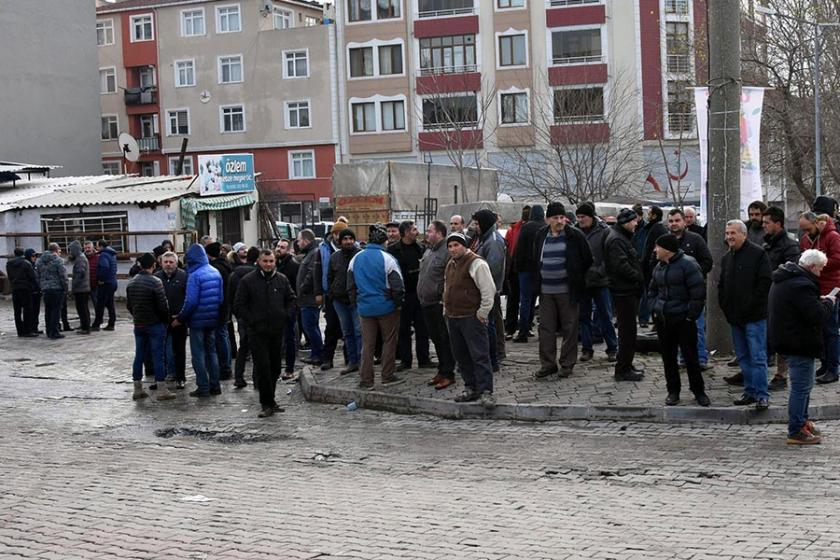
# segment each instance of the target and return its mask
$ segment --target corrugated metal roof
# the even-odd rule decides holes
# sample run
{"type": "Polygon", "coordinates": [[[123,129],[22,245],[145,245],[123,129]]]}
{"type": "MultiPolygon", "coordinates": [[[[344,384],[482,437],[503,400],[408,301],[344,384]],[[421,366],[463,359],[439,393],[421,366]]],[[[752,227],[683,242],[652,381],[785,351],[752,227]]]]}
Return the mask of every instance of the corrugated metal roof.
{"type": "Polygon", "coordinates": [[[0,161],[0,172],[23,173],[37,173],[60,168],[63,166],[24,163],[0,161]]]}

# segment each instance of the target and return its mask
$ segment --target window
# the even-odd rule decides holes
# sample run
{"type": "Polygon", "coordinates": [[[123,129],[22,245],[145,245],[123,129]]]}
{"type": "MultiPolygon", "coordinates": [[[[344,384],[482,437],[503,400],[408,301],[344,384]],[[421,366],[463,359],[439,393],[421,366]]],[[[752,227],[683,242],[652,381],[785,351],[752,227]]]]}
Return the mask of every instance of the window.
{"type": "Polygon", "coordinates": [[[402,0],[377,0],[377,20],[401,18],[400,1],[402,0]]]}
{"type": "Polygon", "coordinates": [[[127,212],[105,212],[101,213],[76,213],[45,215],[41,216],[42,229],[43,233],[47,234],[50,242],[56,242],[65,250],[72,241],[82,238],[89,240],[104,238],[117,253],[124,253],[127,247],[127,236],[113,235],[106,232],[120,233],[128,231],[128,221],[127,212]]]}
{"type": "MultiPolygon", "coordinates": [[[[180,174],[183,175],[194,175],[193,164],[193,158],[189,155],[185,155],[185,156],[180,174]]],[[[170,157],[169,160],[169,173],[174,175],[178,173],[177,166],[178,168],[179,157],[170,157]]]]}
{"type": "Polygon", "coordinates": [[[301,51],[294,51],[284,52],[284,58],[285,62],[284,69],[284,78],[304,78],[308,77],[308,51],[305,50],[301,51]]]}
{"type": "Polygon", "coordinates": [[[528,92],[516,92],[514,93],[501,93],[501,120],[502,124],[527,124],[529,121],[528,92]]]}
{"type": "Polygon", "coordinates": [[[418,14],[420,18],[442,16],[447,15],[464,14],[473,13],[473,8],[474,4],[473,0],[419,0],[418,7],[418,14]]]}
{"type": "Polygon", "coordinates": [[[232,132],[245,132],[245,117],[244,106],[240,105],[235,105],[233,106],[221,106],[221,132],[225,133],[232,132]]]}
{"type": "Polygon", "coordinates": [[[347,6],[348,22],[374,21],[378,20],[397,19],[401,17],[401,0],[376,0],[376,11],[372,11],[372,0],[347,0],[347,6]]]}
{"type": "Polygon", "coordinates": [[[290,178],[293,179],[315,178],[314,157],[314,151],[301,151],[299,152],[289,152],[290,166],[290,178]]]}
{"type": "Polygon", "coordinates": [[[552,58],[554,64],[565,64],[582,63],[601,62],[602,58],[601,37],[601,28],[594,29],[559,31],[552,32],[552,58]]]}
{"type": "Polygon", "coordinates": [[[668,81],[667,89],[668,128],[670,133],[692,132],[694,123],[693,112],[692,93],[688,88],[693,87],[690,81],[668,81]]]}
{"type": "Polygon", "coordinates": [[[273,6],[273,22],[274,28],[279,30],[286,29],[293,27],[293,12],[276,6],[273,6]]]}
{"type": "Polygon", "coordinates": [[[195,78],[194,60],[176,60],[174,65],[175,69],[175,87],[188,87],[196,85],[195,78]]]}
{"type": "Polygon", "coordinates": [[[286,128],[310,128],[310,106],[309,101],[295,101],[286,103],[286,128]]]}
{"type": "Polygon", "coordinates": [[[103,161],[102,166],[103,174],[108,175],[119,175],[121,170],[120,161],[103,161]]]}
{"type": "Polygon", "coordinates": [[[375,103],[370,102],[352,104],[353,132],[359,133],[362,132],[376,132],[376,122],[375,103]]]}
{"type": "Polygon", "coordinates": [[[687,73],[691,71],[689,32],[689,27],[688,23],[674,22],[666,22],[666,36],[667,68],[668,72],[675,73],[687,73]]]}
{"type": "Polygon", "coordinates": [[[168,136],[185,135],[190,135],[189,114],[188,109],[167,110],[168,130],[168,136]]]}
{"type": "Polygon", "coordinates": [[[386,131],[401,130],[405,130],[404,101],[386,101],[381,103],[381,116],[382,130],[386,131]]]}
{"type": "Polygon", "coordinates": [[[106,20],[98,20],[96,23],[96,28],[97,46],[103,46],[114,44],[114,27],[113,20],[110,19],[106,20]]]}
{"type": "Polygon", "coordinates": [[[499,10],[503,9],[522,8],[525,4],[525,0],[497,0],[497,6],[499,10]]]}
{"type": "Polygon", "coordinates": [[[117,91],[116,80],[116,70],[114,66],[109,68],[102,68],[99,70],[100,78],[100,92],[103,94],[114,93],[117,91]]]}
{"type": "Polygon", "coordinates": [[[427,99],[423,99],[422,105],[423,109],[423,122],[424,130],[447,129],[455,128],[474,127],[477,123],[477,107],[475,95],[458,95],[460,96],[442,97],[427,99]]]}
{"type": "Polygon", "coordinates": [[[555,122],[560,123],[583,122],[604,120],[603,88],[599,87],[587,88],[559,89],[554,91],[554,110],[555,122]]]}
{"type": "Polygon", "coordinates": [[[108,140],[116,140],[119,134],[118,129],[118,120],[116,115],[103,115],[101,118],[101,140],[105,141],[108,140]]]}
{"type": "Polygon", "coordinates": [[[420,49],[420,57],[421,75],[432,75],[448,73],[476,72],[476,52],[474,35],[463,35],[420,39],[419,43],[420,49]]]}
{"type": "Polygon", "coordinates": [[[350,75],[352,78],[374,76],[373,47],[363,47],[361,48],[354,48],[350,49],[350,75]]]}
{"type": "Polygon", "coordinates": [[[131,42],[149,41],[154,39],[152,16],[151,14],[131,16],[131,42]]]}
{"type": "Polygon", "coordinates": [[[665,0],[665,14],[671,14],[688,15],[689,11],[688,0],[665,0]]]}
{"type": "Polygon", "coordinates": [[[379,75],[403,74],[402,51],[402,45],[378,46],[379,62],[379,75]]]}
{"type": "Polygon", "coordinates": [[[141,89],[145,89],[154,87],[156,83],[155,76],[155,71],[153,66],[144,66],[139,69],[138,73],[138,77],[139,85],[141,89]]]}
{"type": "Polygon", "coordinates": [[[519,34],[515,35],[507,35],[499,37],[499,67],[516,66],[523,66],[527,65],[527,43],[525,34],[519,34]]]}
{"type": "Polygon", "coordinates": [[[216,33],[228,33],[241,31],[241,25],[239,5],[217,6],[216,11],[217,16],[216,29],[216,33]]]}
{"type": "Polygon", "coordinates": [[[308,27],[312,26],[316,26],[320,25],[320,21],[317,17],[309,16],[305,16],[304,19],[304,26],[308,27]]]}
{"type": "Polygon", "coordinates": [[[201,36],[205,35],[205,28],[204,9],[195,9],[193,10],[185,10],[181,12],[181,35],[184,37],[201,36]]]}
{"type": "Polygon", "coordinates": [[[234,55],[232,56],[225,56],[219,57],[219,83],[238,83],[243,81],[242,60],[242,55],[234,55]]]}
{"type": "Polygon", "coordinates": [[[369,21],[372,19],[371,8],[371,0],[347,0],[348,4],[348,18],[350,22],[369,21]]]}

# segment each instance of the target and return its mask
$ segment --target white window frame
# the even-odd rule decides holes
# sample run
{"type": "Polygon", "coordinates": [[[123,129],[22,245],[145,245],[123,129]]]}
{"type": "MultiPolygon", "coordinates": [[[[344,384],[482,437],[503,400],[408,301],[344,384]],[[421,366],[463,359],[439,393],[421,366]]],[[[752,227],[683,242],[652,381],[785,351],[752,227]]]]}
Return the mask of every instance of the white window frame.
{"type": "Polygon", "coordinates": [[[147,13],[137,14],[130,16],[130,28],[129,30],[131,43],[140,42],[155,41],[155,27],[154,16],[152,12],[147,13]],[[137,39],[135,36],[135,20],[147,17],[150,19],[151,31],[151,38],[147,38],[137,39]]]}
{"type": "Polygon", "coordinates": [[[606,64],[609,59],[607,29],[606,24],[590,24],[586,25],[559,26],[546,29],[546,43],[548,62],[548,67],[562,67],[586,65],[599,64],[606,64]],[[592,29],[599,29],[601,42],[601,57],[600,61],[588,61],[554,64],[553,43],[552,36],[554,32],[573,31],[582,31],[592,29]]]}
{"type": "Polygon", "coordinates": [[[495,39],[496,63],[496,70],[524,69],[529,67],[530,61],[529,35],[527,30],[518,30],[511,28],[509,28],[502,32],[495,32],[495,39]],[[500,38],[505,37],[520,36],[518,35],[524,35],[525,49],[525,65],[513,65],[501,66],[501,57],[500,38]]]}
{"type": "Polygon", "coordinates": [[[181,37],[187,38],[190,37],[196,37],[205,36],[207,33],[207,24],[205,11],[203,7],[194,7],[196,8],[185,9],[180,11],[181,37]],[[187,13],[195,13],[200,11],[203,28],[203,33],[196,33],[186,34],[186,21],[185,17],[187,13]]]}
{"type": "Polygon", "coordinates": [[[145,66],[139,68],[138,73],[138,82],[142,82],[142,73],[146,72],[150,72],[151,78],[151,85],[143,86],[141,83],[140,87],[157,87],[158,84],[157,77],[156,67],[152,66],[145,66]]]}
{"type": "Polygon", "coordinates": [[[349,10],[347,10],[347,0],[337,0],[343,2],[340,9],[344,14],[345,25],[362,25],[380,22],[396,22],[403,21],[405,17],[406,0],[399,0],[400,10],[400,17],[396,18],[390,18],[378,19],[377,8],[375,0],[371,0],[371,20],[354,21],[350,21],[349,16],[349,10]]]}
{"type": "Polygon", "coordinates": [[[223,85],[244,83],[245,70],[244,65],[244,58],[242,54],[228,54],[226,55],[221,55],[217,57],[217,81],[219,85],[223,85]],[[240,80],[223,81],[222,59],[227,59],[229,58],[239,58],[240,68],[240,80]]]}
{"type": "MultiPolygon", "coordinates": [[[[519,88],[514,86],[507,89],[499,91],[497,95],[498,115],[497,115],[499,127],[514,127],[529,126],[531,123],[531,103],[530,88],[519,88]],[[502,117],[503,108],[502,99],[503,95],[509,95],[511,94],[525,94],[527,102],[527,110],[526,108],[527,120],[524,122],[508,123],[504,123],[502,117]]],[[[553,91],[552,93],[552,110],[553,108],[553,91]]]]}
{"type": "Polygon", "coordinates": [[[272,28],[276,30],[290,29],[294,27],[294,13],[293,11],[275,4],[272,6],[272,10],[271,14],[272,18],[272,28]],[[280,12],[286,15],[282,17],[287,18],[289,25],[286,27],[277,27],[277,17],[280,12]]]}
{"type": "Polygon", "coordinates": [[[383,77],[383,78],[402,77],[406,76],[406,47],[403,39],[397,38],[398,39],[384,40],[374,39],[360,43],[352,42],[348,43],[345,49],[345,54],[347,70],[347,79],[355,81],[358,80],[366,80],[383,77]],[[402,68],[402,73],[381,75],[380,71],[379,56],[379,48],[387,46],[396,46],[397,45],[401,46],[402,68]],[[351,65],[350,50],[360,48],[372,48],[373,68],[373,74],[370,76],[365,76],[351,77],[351,65]]]}
{"type": "Polygon", "coordinates": [[[288,153],[288,174],[290,180],[302,180],[313,179],[317,178],[316,158],[314,150],[290,150],[288,153]],[[310,154],[312,162],[312,176],[303,176],[297,177],[293,175],[294,165],[294,158],[293,156],[299,154],[310,154]]]}
{"type": "Polygon", "coordinates": [[[408,132],[408,99],[404,94],[389,96],[377,95],[361,98],[353,97],[348,100],[348,114],[349,116],[348,129],[350,136],[361,136],[375,134],[404,134],[408,132]],[[375,129],[371,131],[365,131],[355,132],[353,129],[353,104],[374,103],[375,129]],[[401,101],[403,104],[403,121],[405,128],[392,130],[384,130],[382,123],[382,103],[401,101]]]}
{"type": "Polygon", "coordinates": [[[404,96],[397,96],[390,98],[385,98],[379,99],[376,103],[377,132],[383,134],[406,133],[408,128],[407,101],[404,96]],[[384,129],[382,117],[382,105],[385,103],[394,103],[397,102],[402,102],[403,106],[403,123],[404,127],[401,129],[392,129],[388,130],[384,129]]]}
{"type": "Polygon", "coordinates": [[[233,33],[242,32],[243,28],[242,11],[240,3],[230,3],[232,4],[227,4],[215,6],[216,33],[219,34],[233,33]],[[233,8],[234,6],[237,10],[237,14],[239,22],[239,29],[235,30],[229,30],[225,31],[221,30],[221,10],[227,8],[233,8]]]}
{"type": "Polygon", "coordinates": [[[503,8],[499,6],[499,0],[493,0],[494,12],[507,12],[521,10],[528,10],[528,0],[523,0],[523,6],[507,7],[503,8]]]}
{"type": "Polygon", "coordinates": [[[246,108],[244,103],[235,104],[219,105],[219,121],[220,127],[219,129],[221,134],[238,134],[247,132],[246,108]],[[224,130],[224,109],[241,108],[242,110],[242,120],[243,126],[242,130],[232,130],[228,131],[224,130]]]}
{"type": "Polygon", "coordinates": [[[96,30],[98,33],[100,24],[104,25],[102,28],[105,33],[105,41],[101,44],[99,44],[97,35],[97,47],[113,45],[115,42],[115,36],[114,21],[112,17],[107,19],[96,19],[96,30]],[[107,41],[107,31],[110,30],[110,41],[107,41]]]}
{"type": "Polygon", "coordinates": [[[311,77],[311,63],[309,55],[309,51],[308,47],[303,49],[290,49],[282,51],[283,77],[285,79],[305,79],[311,77]],[[296,75],[292,76],[288,74],[287,55],[297,54],[295,53],[304,53],[306,62],[306,75],[302,76],[298,76],[296,75]]]}
{"type": "MultiPolygon", "coordinates": [[[[311,99],[300,99],[298,100],[293,100],[284,102],[284,128],[288,130],[308,129],[312,128],[313,115],[311,99]],[[303,103],[307,103],[308,120],[309,124],[306,126],[291,126],[291,106],[289,105],[293,103],[298,104],[303,103]]],[[[300,123],[300,117],[298,113],[298,123],[300,123]]],[[[299,111],[301,108],[295,108],[299,111]]]]}
{"type": "MultiPolygon", "coordinates": [[[[182,169],[181,175],[195,175],[195,170],[194,165],[193,156],[189,154],[185,154],[184,161],[185,167],[189,161],[190,171],[187,173],[182,169]]],[[[174,175],[176,171],[177,163],[181,156],[168,157],[169,173],[170,175],[174,175]]]]}
{"type": "Polygon", "coordinates": [[[196,68],[195,59],[177,59],[173,61],[174,73],[174,83],[176,88],[195,87],[197,82],[196,79],[196,68]],[[193,81],[189,84],[184,84],[180,83],[179,63],[187,63],[188,61],[191,65],[192,69],[192,75],[193,81]]]}
{"type": "Polygon", "coordinates": [[[304,17],[304,27],[316,26],[320,25],[320,22],[318,18],[314,16],[306,15],[304,17]]]}
{"type": "Polygon", "coordinates": [[[379,118],[377,114],[379,107],[375,100],[370,98],[365,99],[351,99],[349,105],[349,131],[351,135],[361,135],[374,134],[378,133],[380,129],[379,118]],[[354,105],[373,105],[373,130],[356,131],[354,128],[354,118],[355,116],[354,105]]]}
{"type": "Polygon", "coordinates": [[[182,136],[189,136],[191,133],[191,116],[189,107],[181,107],[179,108],[174,108],[166,109],[165,113],[166,117],[166,123],[165,125],[167,137],[182,136]],[[172,132],[171,121],[171,113],[176,113],[179,112],[186,112],[187,120],[187,133],[172,132]]]}
{"type": "Polygon", "coordinates": [[[104,160],[101,162],[102,166],[103,174],[110,175],[118,175],[122,174],[122,169],[121,162],[114,160],[104,160]],[[117,171],[114,173],[110,173],[106,172],[106,168],[109,169],[114,169],[117,171]]]}
{"type": "Polygon", "coordinates": [[[106,95],[113,94],[117,93],[118,87],[116,71],[116,66],[110,66],[106,67],[99,67],[100,77],[100,95],[106,95]],[[114,81],[114,90],[102,91],[102,71],[109,71],[113,75],[114,81]]]}
{"type": "MultiPolygon", "coordinates": [[[[112,138],[102,139],[100,133],[100,138],[102,142],[117,141],[118,139],[120,129],[119,122],[119,115],[115,114],[101,114],[101,119],[105,118],[109,118],[113,117],[116,123],[116,127],[117,133],[116,137],[112,138]]],[[[100,128],[101,130],[101,123],[100,128]]]]}

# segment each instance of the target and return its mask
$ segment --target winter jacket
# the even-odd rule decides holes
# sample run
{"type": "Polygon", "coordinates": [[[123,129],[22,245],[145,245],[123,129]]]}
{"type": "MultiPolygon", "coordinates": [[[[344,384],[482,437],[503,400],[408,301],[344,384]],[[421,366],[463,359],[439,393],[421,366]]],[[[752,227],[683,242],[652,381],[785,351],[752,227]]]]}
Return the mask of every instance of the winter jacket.
{"type": "Polygon", "coordinates": [[[604,243],[604,253],[605,269],[611,293],[616,296],[640,296],[644,289],[644,276],[641,263],[633,246],[633,234],[621,226],[616,224],[608,228],[609,232],[604,243]]]}
{"type": "Polygon", "coordinates": [[[348,287],[351,297],[351,302],[357,306],[358,313],[362,317],[381,317],[389,314],[401,307],[404,295],[404,285],[399,265],[394,257],[388,253],[382,245],[369,243],[365,248],[353,257],[348,268],[348,287]]]}
{"type": "Polygon", "coordinates": [[[77,241],[72,241],[67,248],[70,255],[70,262],[72,262],[72,276],[71,293],[89,293],[91,289],[89,268],[89,264],[86,257],[83,252],[81,244],[77,241]]]}
{"type": "Polygon", "coordinates": [[[328,273],[328,293],[331,298],[346,305],[350,305],[350,295],[347,286],[347,272],[351,259],[361,250],[355,246],[350,249],[341,249],[332,253],[329,260],[328,273]]]}
{"type": "Polygon", "coordinates": [[[278,334],[283,332],[288,318],[295,316],[295,296],[288,280],[282,273],[277,273],[276,268],[267,274],[260,269],[254,270],[245,276],[239,281],[233,305],[234,314],[247,326],[249,332],[256,333],[271,333],[278,334]]]}
{"type": "Polygon", "coordinates": [[[476,255],[484,259],[487,263],[490,269],[496,288],[496,294],[500,293],[503,287],[505,275],[506,248],[504,239],[498,231],[495,223],[488,231],[480,236],[478,245],[476,251],[476,255]]]}
{"type": "Polygon", "coordinates": [[[658,264],[653,254],[656,240],[663,235],[667,234],[668,230],[659,219],[654,221],[648,221],[643,228],[646,231],[645,236],[645,242],[642,254],[640,255],[645,275],[646,283],[649,283],[653,268],[658,264]]]}
{"type": "Polygon", "coordinates": [[[318,246],[318,262],[321,275],[321,293],[325,294],[329,292],[329,282],[328,278],[330,257],[339,249],[334,243],[335,239],[331,233],[318,246]]]}
{"type": "Polygon", "coordinates": [[[706,292],[705,281],[701,270],[696,260],[680,250],[667,263],[659,262],[652,272],[652,278],[649,290],[649,299],[652,303],[652,312],[659,319],[666,323],[676,323],[687,320],[694,321],[700,316],[705,304],[706,292]]]}
{"type": "Polygon", "coordinates": [[[143,326],[155,325],[159,323],[168,324],[170,316],[168,304],[162,282],[152,274],[142,269],[129,283],[126,289],[126,300],[127,308],[133,318],[134,325],[143,326]]]}
{"type": "Polygon", "coordinates": [[[186,324],[191,328],[207,329],[217,327],[220,323],[223,300],[223,286],[221,274],[210,265],[204,248],[199,244],[194,244],[188,250],[185,257],[188,271],[187,289],[184,304],[177,317],[178,321],[186,324]]]}
{"type": "Polygon", "coordinates": [[[642,262],[644,262],[643,258],[648,232],[649,231],[646,227],[647,223],[644,219],[640,219],[637,224],[637,227],[632,237],[632,241],[634,249],[642,262]]]}
{"type": "Polygon", "coordinates": [[[506,233],[504,238],[507,249],[508,262],[512,264],[510,267],[515,273],[514,258],[515,252],[521,228],[526,222],[522,220],[513,223],[506,233]]]}
{"type": "Polygon", "coordinates": [[[232,309],[233,304],[239,284],[244,277],[259,268],[256,264],[240,264],[234,268],[228,279],[226,290],[226,299],[229,303],[232,309]]]}
{"type": "Polygon", "coordinates": [[[771,269],[775,270],[784,263],[789,262],[797,263],[801,253],[798,242],[784,230],[773,236],[766,235],[764,238],[763,248],[767,254],[770,262],[771,269]]]}
{"type": "Polygon", "coordinates": [[[287,253],[284,257],[277,257],[276,266],[277,271],[285,275],[289,281],[293,291],[297,292],[296,284],[297,282],[297,277],[300,265],[292,254],[287,253]]]}
{"type": "Polygon", "coordinates": [[[718,295],[719,305],[729,323],[733,325],[743,325],[767,319],[767,298],[771,283],[771,267],[766,252],[759,246],[747,240],[738,251],[731,250],[725,254],[721,260],[721,270],[718,282],[718,295]]]}
{"type": "Polygon", "coordinates": [[[821,287],[817,277],[797,264],[788,262],[782,265],[772,273],[772,285],[769,292],[768,305],[767,337],[770,350],[781,354],[817,358],[821,356],[823,343],[823,324],[833,309],[830,301],[820,298],[821,287]]]}
{"type": "Polygon", "coordinates": [[[444,287],[444,275],[449,256],[446,241],[442,239],[435,247],[427,247],[420,264],[420,270],[417,289],[418,300],[422,306],[429,306],[442,303],[444,287]]]}
{"type": "Polygon", "coordinates": [[[750,220],[746,224],[748,228],[747,239],[751,242],[761,247],[763,245],[765,234],[763,228],[762,222],[754,222],[750,220]]]}
{"type": "Polygon", "coordinates": [[[67,292],[68,288],[67,273],[64,262],[59,256],[49,251],[45,251],[38,259],[36,265],[36,271],[40,288],[42,291],[51,290],[59,290],[67,292]]]}
{"type": "Polygon", "coordinates": [[[296,283],[297,301],[300,307],[318,307],[315,301],[316,297],[323,294],[321,278],[321,269],[318,249],[313,242],[301,253],[303,256],[298,272],[296,283]]]}
{"type": "MultiPolygon", "coordinates": [[[[584,235],[580,230],[570,225],[565,225],[564,232],[566,239],[566,267],[570,299],[573,304],[579,301],[585,289],[585,276],[593,261],[591,251],[584,235]]],[[[545,225],[538,233],[535,240],[534,251],[540,260],[544,245],[549,232],[549,226],[545,225]]],[[[538,265],[535,276],[534,293],[540,295],[542,282],[541,275],[541,269],[538,265]]]]}
{"type": "Polygon", "coordinates": [[[182,308],[185,300],[188,280],[188,276],[186,272],[180,268],[176,268],[175,272],[170,276],[165,273],[162,269],[154,273],[155,277],[161,280],[163,285],[168,304],[169,314],[172,317],[176,316],[182,308]]]}
{"type": "MultiPolygon", "coordinates": [[[[712,270],[714,262],[707,244],[701,236],[688,230],[684,230],[681,237],[679,237],[679,248],[688,256],[692,257],[700,267],[704,277],[712,270]]],[[[655,253],[651,253],[649,257],[651,265],[651,269],[657,265],[658,261],[656,258],[655,253]]]]}
{"type": "Polygon", "coordinates": [[[424,247],[417,242],[410,244],[404,244],[401,240],[387,247],[387,252],[393,256],[397,261],[400,267],[401,272],[406,295],[416,294],[418,280],[421,260],[424,252],[424,247]]]}
{"type": "Polygon", "coordinates": [[[514,256],[516,270],[521,273],[526,272],[534,273],[538,272],[540,256],[536,248],[536,238],[538,233],[546,226],[544,210],[541,205],[534,205],[531,210],[529,221],[522,225],[517,242],[517,250],[514,256]]]}
{"type": "Polygon", "coordinates": [[[593,263],[587,271],[585,279],[586,288],[592,289],[605,287],[609,285],[609,281],[607,275],[604,252],[604,243],[610,231],[609,227],[601,221],[595,218],[592,227],[586,230],[581,229],[589,245],[593,260],[593,263]]]}
{"type": "Polygon", "coordinates": [[[100,256],[96,251],[91,252],[93,253],[87,254],[86,252],[86,257],[88,261],[89,269],[90,285],[93,287],[97,286],[98,283],[97,274],[98,265],[100,256]]]}
{"type": "Polygon", "coordinates": [[[117,268],[116,251],[110,247],[106,247],[99,252],[96,277],[98,284],[117,284],[117,268]]]}
{"type": "Polygon", "coordinates": [[[813,241],[808,234],[804,234],[800,241],[800,248],[802,252],[809,249],[817,249],[823,252],[827,256],[828,260],[827,264],[819,276],[819,280],[821,295],[826,295],[835,287],[840,286],[840,235],[837,231],[833,221],[829,221],[823,231],[813,241]]]}
{"type": "MultiPolygon", "coordinates": [[[[695,223],[692,224],[687,226],[686,225],[686,229],[691,232],[701,236],[705,242],[707,239],[707,226],[702,226],[702,227],[695,223]]],[[[763,235],[763,230],[762,233],[763,235]]]]}
{"type": "Polygon", "coordinates": [[[15,257],[7,261],[6,268],[7,275],[10,283],[12,292],[30,292],[34,293],[40,290],[35,270],[31,262],[22,256],[20,257],[15,257]]]}
{"type": "Polygon", "coordinates": [[[219,272],[222,278],[223,288],[223,304],[221,310],[221,319],[224,323],[230,321],[232,300],[227,297],[227,290],[230,276],[233,271],[233,266],[225,257],[218,257],[209,261],[209,264],[219,272]]]}

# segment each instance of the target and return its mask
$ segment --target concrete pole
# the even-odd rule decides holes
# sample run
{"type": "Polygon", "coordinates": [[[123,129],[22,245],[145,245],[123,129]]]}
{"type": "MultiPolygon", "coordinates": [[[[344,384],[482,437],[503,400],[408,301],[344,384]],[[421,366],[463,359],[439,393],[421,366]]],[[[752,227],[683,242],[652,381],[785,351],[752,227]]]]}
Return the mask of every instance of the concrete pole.
{"type": "Polygon", "coordinates": [[[716,0],[708,3],[708,18],[710,94],[709,98],[708,169],[707,205],[709,209],[708,228],[708,243],[715,264],[707,283],[707,348],[721,354],[732,354],[730,328],[718,305],[717,285],[721,259],[728,249],[724,242],[725,225],[728,220],[739,218],[740,188],[740,107],[741,77],[740,56],[741,44],[739,0],[716,0]]]}

